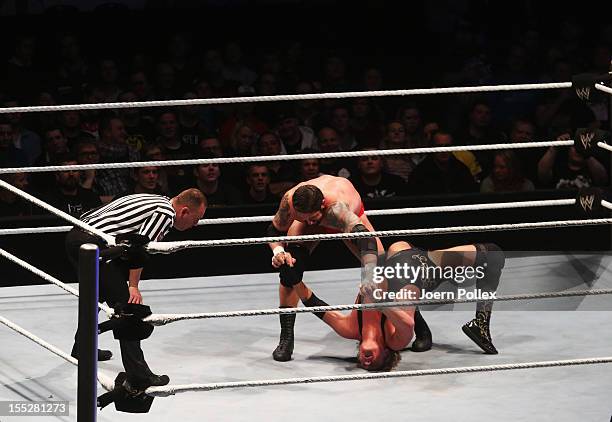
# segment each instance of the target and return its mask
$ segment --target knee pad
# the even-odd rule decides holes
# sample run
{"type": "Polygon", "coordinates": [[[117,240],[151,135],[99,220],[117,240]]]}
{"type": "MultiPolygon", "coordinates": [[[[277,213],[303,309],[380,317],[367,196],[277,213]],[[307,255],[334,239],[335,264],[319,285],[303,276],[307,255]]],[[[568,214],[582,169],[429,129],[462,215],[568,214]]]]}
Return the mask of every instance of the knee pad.
{"type": "Polygon", "coordinates": [[[485,277],[477,281],[477,285],[484,288],[489,291],[495,291],[498,285],[502,270],[505,264],[505,253],[495,244],[491,243],[475,244],[477,252],[475,264],[477,266],[485,268],[485,277]]]}
{"type": "Polygon", "coordinates": [[[286,287],[292,287],[302,281],[303,276],[309,257],[309,251],[305,246],[298,244],[292,244],[287,247],[286,251],[290,253],[295,260],[294,266],[291,267],[285,264],[280,267],[279,275],[281,284],[286,287]]]}

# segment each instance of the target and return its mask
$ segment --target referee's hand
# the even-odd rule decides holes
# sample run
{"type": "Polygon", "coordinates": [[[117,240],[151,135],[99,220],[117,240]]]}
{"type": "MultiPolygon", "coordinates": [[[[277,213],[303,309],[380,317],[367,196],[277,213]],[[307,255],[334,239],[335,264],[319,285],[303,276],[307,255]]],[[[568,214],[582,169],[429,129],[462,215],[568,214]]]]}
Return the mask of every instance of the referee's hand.
{"type": "Polygon", "coordinates": [[[142,295],[137,287],[129,287],[129,292],[130,296],[128,302],[128,303],[141,304],[143,303],[142,295]]]}

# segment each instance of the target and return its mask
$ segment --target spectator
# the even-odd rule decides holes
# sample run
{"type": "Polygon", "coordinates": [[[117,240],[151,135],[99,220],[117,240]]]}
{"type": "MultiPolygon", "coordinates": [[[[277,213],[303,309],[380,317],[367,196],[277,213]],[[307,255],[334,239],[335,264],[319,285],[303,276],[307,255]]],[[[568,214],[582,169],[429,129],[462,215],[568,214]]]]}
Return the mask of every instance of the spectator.
{"type": "Polygon", "coordinates": [[[281,154],[294,154],[306,148],[313,149],[317,143],[313,130],[308,127],[299,125],[298,117],[292,111],[287,111],[285,112],[281,112],[278,117],[277,132],[281,142],[281,154]]]}
{"type": "Polygon", "coordinates": [[[267,166],[260,164],[251,164],[247,170],[246,182],[248,186],[248,189],[244,197],[243,203],[248,204],[278,203],[278,198],[271,193],[269,188],[270,182],[270,175],[267,166]]]}
{"type": "MultiPolygon", "coordinates": [[[[142,114],[142,108],[137,107],[120,109],[118,113],[119,118],[123,121],[127,135],[126,142],[130,149],[139,154],[145,144],[153,142],[155,138],[155,129],[151,118],[142,114]]],[[[118,101],[123,102],[131,102],[140,101],[135,93],[131,91],[126,91],[119,94],[118,101]]]]}
{"type": "Polygon", "coordinates": [[[121,91],[120,87],[118,85],[118,73],[117,64],[114,59],[106,58],[99,61],[98,66],[98,79],[96,87],[101,95],[101,102],[116,102],[121,91]]]}
{"type": "MultiPolygon", "coordinates": [[[[200,120],[200,112],[201,106],[195,105],[185,106],[179,107],[179,116],[178,114],[179,130],[183,143],[195,147],[203,136],[207,136],[206,129],[200,120]]],[[[192,92],[188,92],[183,95],[183,99],[196,99],[197,95],[192,92]]]]}
{"type": "Polygon", "coordinates": [[[243,122],[238,122],[235,127],[230,139],[230,143],[231,151],[233,156],[246,157],[254,155],[254,151],[256,146],[256,134],[249,125],[243,122]]]}
{"type": "Polygon", "coordinates": [[[358,145],[362,148],[366,148],[377,147],[381,138],[384,136],[383,113],[369,98],[354,98],[351,104],[352,116],[350,124],[352,132],[358,145]]]}
{"type": "Polygon", "coordinates": [[[171,100],[177,98],[177,91],[175,73],[174,68],[169,63],[160,63],[156,66],[155,81],[155,98],[158,100],[171,100]]]}
{"type": "Polygon", "coordinates": [[[357,174],[350,179],[362,198],[373,199],[385,198],[399,196],[404,196],[406,193],[406,184],[401,177],[387,173],[383,170],[384,164],[383,159],[379,156],[374,155],[370,156],[357,158],[357,174]]]}
{"type": "Polygon", "coordinates": [[[158,183],[159,179],[159,168],[155,166],[146,166],[148,167],[143,167],[132,169],[132,180],[133,182],[130,188],[125,192],[117,196],[117,197],[141,193],[146,193],[164,195],[161,185],[158,183]]]}
{"type": "MultiPolygon", "coordinates": [[[[31,201],[26,200],[6,189],[0,189],[0,217],[9,217],[28,216],[33,215],[33,209],[31,201]]],[[[6,182],[19,189],[27,191],[28,185],[27,173],[11,173],[0,175],[0,178],[6,182]]]]}
{"type": "Polygon", "coordinates": [[[194,146],[183,142],[179,129],[179,125],[177,116],[173,111],[167,110],[160,113],[157,120],[157,128],[159,136],[156,141],[158,143],[164,148],[164,154],[168,160],[177,160],[193,158],[194,150],[194,146]]]}
{"type": "MultiPolygon", "coordinates": [[[[402,149],[407,148],[406,137],[406,132],[403,124],[398,121],[393,121],[386,125],[386,133],[381,143],[380,147],[383,149],[402,149]]],[[[385,171],[390,174],[401,177],[404,181],[408,181],[410,175],[415,165],[413,163],[410,159],[410,155],[392,155],[386,156],[385,163],[385,171]]]]}
{"type": "MultiPolygon", "coordinates": [[[[47,203],[77,218],[82,214],[101,205],[102,203],[99,196],[89,189],[85,189],[80,186],[80,172],[76,169],[55,172],[55,184],[44,196],[47,203]]],[[[69,154],[59,157],[56,163],[58,165],[77,165],[77,161],[76,156],[69,154]]]]}
{"type": "Polygon", "coordinates": [[[35,62],[35,57],[36,41],[35,37],[28,35],[22,35],[16,37],[15,47],[13,55],[4,65],[2,71],[3,75],[2,82],[3,87],[2,92],[20,100],[27,100],[33,97],[40,89],[41,81],[44,80],[43,75],[39,70],[35,62]]]}
{"type": "Polygon", "coordinates": [[[219,158],[224,157],[224,152],[220,142],[218,138],[214,137],[205,137],[200,140],[198,145],[200,153],[205,153],[210,155],[215,158],[219,158]]]}
{"type": "MultiPolygon", "coordinates": [[[[38,134],[24,127],[23,113],[19,112],[15,112],[6,114],[6,118],[11,122],[14,135],[13,140],[15,147],[23,151],[27,157],[28,165],[33,165],[41,153],[42,142],[38,134]]],[[[4,107],[16,107],[20,105],[17,101],[12,100],[4,102],[4,107]]]]}
{"type": "MultiPolygon", "coordinates": [[[[206,197],[209,207],[233,205],[237,205],[241,203],[241,195],[239,190],[232,185],[220,180],[221,172],[220,168],[218,164],[202,164],[194,167],[195,185],[206,197]]],[[[203,156],[200,158],[214,158],[210,156],[203,156]]]]}
{"type": "MultiPolygon", "coordinates": [[[[472,105],[469,111],[467,125],[457,137],[458,144],[463,145],[481,145],[493,143],[498,143],[501,139],[500,133],[493,127],[492,120],[492,113],[491,108],[487,102],[480,100],[476,100],[472,105]]],[[[474,153],[483,170],[484,174],[489,174],[491,170],[492,166],[493,155],[491,151],[477,151],[474,153]]]]}
{"type": "Polygon", "coordinates": [[[88,74],[89,70],[86,62],[81,55],[79,42],[76,36],[70,35],[63,35],[59,42],[59,62],[57,70],[57,82],[56,80],[57,92],[63,97],[77,97],[82,87],[88,79],[88,74]]]}
{"type": "MultiPolygon", "coordinates": [[[[162,192],[171,196],[176,192],[180,192],[180,188],[184,187],[185,183],[175,183],[172,177],[169,176],[167,171],[168,167],[158,167],[158,178],[157,182],[159,185],[162,192]]],[[[162,161],[167,160],[163,154],[163,148],[158,143],[146,144],[142,151],[143,159],[151,161],[162,161]]]]}
{"type": "MultiPolygon", "coordinates": [[[[543,185],[558,189],[578,189],[596,186],[603,186],[607,185],[609,180],[606,168],[595,156],[583,156],[576,150],[574,146],[568,147],[549,147],[538,163],[538,170],[539,180],[543,185]]],[[[569,140],[571,137],[568,131],[557,137],[557,140],[569,140]]]]}
{"type": "Polygon", "coordinates": [[[69,149],[72,149],[74,145],[76,145],[77,141],[80,140],[85,133],[82,129],[81,125],[82,124],[80,112],[73,110],[61,112],[59,120],[60,121],[61,129],[68,142],[69,149]]]}
{"type": "MultiPolygon", "coordinates": [[[[288,161],[273,161],[267,164],[271,179],[270,190],[273,195],[280,197],[289,189],[295,185],[297,177],[293,165],[288,161]]],[[[281,145],[280,140],[276,134],[271,132],[266,132],[258,139],[258,152],[262,155],[281,155],[281,145]]]]}
{"type": "MultiPolygon", "coordinates": [[[[416,104],[409,104],[400,108],[397,114],[397,120],[401,122],[404,126],[406,134],[406,144],[411,148],[424,147],[428,145],[427,140],[423,131],[423,122],[421,112],[416,104]]],[[[424,157],[421,156],[419,160],[414,162],[415,165],[419,163],[424,157]]]]}
{"type": "MultiPolygon", "coordinates": [[[[35,166],[49,166],[56,162],[59,155],[68,153],[67,140],[59,127],[51,127],[44,131],[44,141],[43,152],[39,157],[35,163],[35,166]]],[[[45,173],[33,173],[31,176],[31,181],[36,191],[43,192],[47,191],[53,185],[53,180],[45,173]]]]}
{"type": "Polygon", "coordinates": [[[134,72],[130,76],[130,88],[132,92],[137,96],[138,101],[145,101],[152,100],[154,96],[146,74],[143,71],[139,70],[134,72]]]}
{"type": "MultiPolygon", "coordinates": [[[[320,171],[320,160],[315,158],[308,158],[300,160],[299,165],[299,182],[310,180],[318,177],[322,174],[320,171]]],[[[314,153],[318,151],[311,149],[306,149],[301,152],[306,153],[314,153]]]]}
{"type": "MultiPolygon", "coordinates": [[[[320,169],[321,173],[342,177],[349,178],[351,175],[352,166],[347,159],[335,158],[320,159],[320,169]]],[[[336,130],[330,127],[323,127],[318,134],[318,143],[319,151],[325,153],[340,152],[340,141],[336,130]]]]}
{"type": "MultiPolygon", "coordinates": [[[[100,140],[98,146],[98,151],[101,162],[109,163],[126,162],[130,161],[130,152],[126,142],[127,136],[124,125],[120,118],[109,115],[100,119],[99,128],[100,140]]],[[[96,179],[100,190],[99,195],[111,199],[116,196],[127,190],[129,186],[129,170],[121,168],[114,168],[110,169],[101,169],[96,172],[96,179]]]]}
{"type": "Polygon", "coordinates": [[[241,47],[237,42],[229,42],[225,48],[225,61],[222,72],[223,78],[227,81],[233,82],[239,85],[243,84],[246,85],[252,85],[257,78],[257,74],[246,66],[243,61],[243,55],[241,47]]]}
{"type": "Polygon", "coordinates": [[[494,160],[492,173],[483,180],[480,186],[480,192],[484,193],[497,192],[508,192],[531,191],[535,189],[534,185],[531,180],[524,177],[521,168],[521,164],[517,155],[511,150],[499,151],[494,154],[494,160]]]}
{"type": "MultiPolygon", "coordinates": [[[[475,181],[477,182],[481,179],[482,173],[482,168],[477,160],[475,155],[470,151],[453,151],[452,153],[454,157],[468,167],[475,181]]],[[[435,121],[429,121],[423,127],[423,132],[427,141],[427,145],[431,145],[433,133],[434,133],[440,130],[440,125],[435,121]]],[[[426,154],[420,154],[425,158],[426,154]]]]}
{"type": "MultiPolygon", "coordinates": [[[[97,144],[93,138],[91,139],[84,138],[83,140],[76,144],[74,148],[78,164],[98,164],[100,161],[100,156],[98,150],[97,144]]],[[[113,197],[107,195],[103,198],[102,193],[102,189],[96,180],[97,170],[93,169],[90,170],[85,170],[80,172],[80,184],[83,188],[92,190],[102,197],[101,198],[103,203],[109,202],[113,197]]]]}
{"type": "Polygon", "coordinates": [[[351,127],[349,109],[345,106],[341,105],[337,105],[332,108],[331,117],[331,126],[335,131],[340,143],[340,151],[350,151],[355,149],[359,146],[351,127]]]}
{"type": "MultiPolygon", "coordinates": [[[[467,166],[458,160],[450,152],[439,152],[431,154],[416,167],[410,177],[409,184],[411,192],[417,194],[433,194],[456,193],[476,192],[478,187],[467,166]]],[[[449,133],[442,130],[432,134],[432,142],[434,147],[451,146],[453,143],[453,136],[449,133]]]]}
{"type": "MultiPolygon", "coordinates": [[[[515,153],[522,169],[522,173],[528,180],[537,180],[537,173],[538,163],[544,152],[539,148],[526,148],[524,149],[517,149],[515,153]]],[[[509,142],[515,143],[530,142],[534,142],[535,130],[535,125],[529,120],[525,118],[518,118],[513,120],[509,137],[509,142]]]]}
{"type": "MultiPolygon", "coordinates": [[[[300,125],[310,127],[316,131],[323,125],[321,121],[322,117],[318,109],[319,100],[300,100],[295,102],[295,112],[300,125]]],[[[295,92],[297,94],[310,94],[315,93],[315,89],[312,83],[307,81],[301,81],[296,85],[295,92]]]]}
{"type": "Polygon", "coordinates": [[[325,63],[323,85],[325,90],[329,92],[338,92],[347,91],[349,87],[346,78],[346,65],[344,60],[337,56],[332,56],[327,58],[325,63]]]}
{"type": "Polygon", "coordinates": [[[0,121],[0,167],[23,167],[28,166],[28,158],[24,152],[20,149],[16,148],[14,142],[15,136],[12,123],[7,118],[2,118],[0,121]]]}

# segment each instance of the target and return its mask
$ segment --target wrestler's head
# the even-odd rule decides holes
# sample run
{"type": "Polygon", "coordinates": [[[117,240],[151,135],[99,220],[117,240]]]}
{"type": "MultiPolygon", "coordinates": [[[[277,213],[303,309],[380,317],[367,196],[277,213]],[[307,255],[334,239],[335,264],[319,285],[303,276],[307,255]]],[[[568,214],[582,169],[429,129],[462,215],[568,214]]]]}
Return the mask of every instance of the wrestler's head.
{"type": "Polygon", "coordinates": [[[401,358],[399,353],[390,349],[384,345],[384,341],[368,340],[364,340],[359,344],[358,359],[358,366],[369,371],[390,371],[397,365],[401,358]]]}
{"type": "Polygon", "coordinates": [[[184,231],[197,225],[199,220],[203,217],[207,206],[207,202],[205,197],[201,191],[192,187],[180,193],[172,199],[172,205],[176,214],[174,225],[175,228],[180,231],[184,231]]]}
{"type": "Polygon", "coordinates": [[[317,187],[313,185],[302,185],[294,192],[292,200],[294,209],[296,213],[295,219],[308,225],[319,224],[323,217],[324,201],[324,197],[322,191],[317,187]]]}

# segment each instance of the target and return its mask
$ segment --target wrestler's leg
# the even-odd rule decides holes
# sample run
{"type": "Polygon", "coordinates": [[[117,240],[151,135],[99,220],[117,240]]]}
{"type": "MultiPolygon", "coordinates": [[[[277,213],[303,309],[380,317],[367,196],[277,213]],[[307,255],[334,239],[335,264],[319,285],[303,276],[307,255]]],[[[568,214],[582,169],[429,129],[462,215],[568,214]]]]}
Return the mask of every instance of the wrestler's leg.
{"type": "MultiPolygon", "coordinates": [[[[328,325],[339,335],[345,338],[352,339],[359,339],[359,332],[357,320],[357,311],[353,310],[348,314],[344,314],[338,311],[313,312],[314,314],[328,325]]],[[[328,304],[316,296],[312,290],[302,282],[293,287],[306,307],[310,307],[327,306],[328,304]]]]}
{"type": "MultiPolygon", "coordinates": [[[[412,331],[410,328],[408,323],[404,331],[407,338],[408,334],[412,338],[411,330],[412,332],[413,330],[415,338],[410,349],[415,352],[423,352],[431,349],[433,343],[432,334],[418,307],[415,307],[412,315],[413,322],[412,331]]],[[[399,241],[392,244],[388,249],[387,254],[387,258],[390,258],[402,251],[412,249],[412,245],[405,241],[399,241]]],[[[420,289],[415,289],[419,292],[415,292],[418,298],[420,295],[420,289]]],[[[410,286],[414,288],[416,286],[410,286]]]]}
{"type": "MultiPolygon", "coordinates": [[[[306,267],[308,258],[311,252],[317,246],[318,242],[308,242],[299,244],[290,244],[287,249],[297,261],[293,268],[281,268],[280,275],[281,278],[279,288],[279,308],[290,308],[297,307],[300,298],[294,288],[294,284],[301,281],[301,277],[306,267]],[[300,280],[289,280],[296,277],[300,280]]],[[[281,314],[279,316],[281,331],[278,345],[273,352],[273,358],[277,361],[290,361],[294,347],[294,330],[296,314],[281,314]]],[[[312,234],[313,230],[308,226],[298,221],[294,221],[287,232],[289,236],[308,234],[312,234]]]]}
{"type": "MultiPolygon", "coordinates": [[[[476,286],[480,291],[490,293],[496,292],[505,262],[505,256],[502,250],[495,244],[489,243],[485,244],[466,245],[448,249],[428,252],[430,259],[439,266],[473,266],[482,277],[477,277],[476,286]]],[[[492,342],[490,331],[490,321],[493,304],[492,300],[481,300],[476,303],[476,311],[475,318],[463,326],[462,330],[487,354],[494,354],[498,353],[492,342]]]]}

